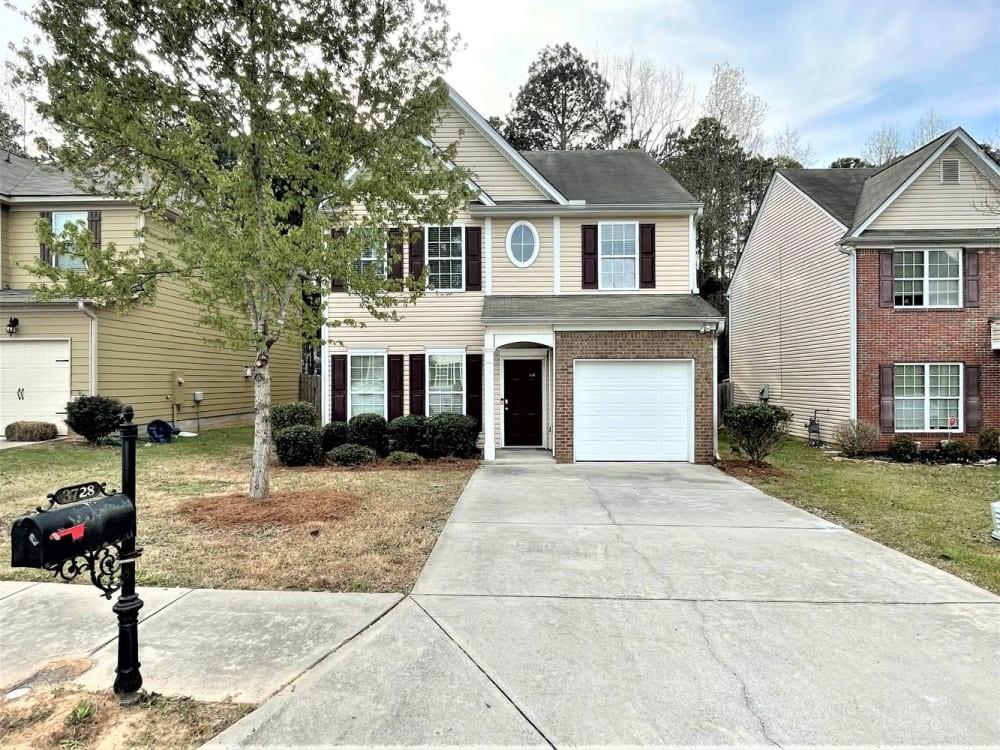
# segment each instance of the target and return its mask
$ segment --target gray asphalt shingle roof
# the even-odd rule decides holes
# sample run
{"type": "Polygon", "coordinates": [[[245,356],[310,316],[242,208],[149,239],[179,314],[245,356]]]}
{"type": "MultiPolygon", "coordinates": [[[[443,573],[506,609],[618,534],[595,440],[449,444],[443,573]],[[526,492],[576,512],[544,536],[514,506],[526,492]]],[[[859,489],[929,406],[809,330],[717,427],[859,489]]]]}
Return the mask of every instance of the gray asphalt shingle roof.
{"type": "Polygon", "coordinates": [[[858,201],[864,187],[866,179],[879,170],[873,169],[782,169],[778,171],[798,188],[844,225],[851,226],[858,201]]]}
{"type": "Polygon", "coordinates": [[[599,319],[667,319],[672,318],[721,319],[723,315],[704,299],[696,295],[672,294],[668,295],[652,294],[601,294],[580,295],[492,295],[484,298],[481,318],[484,322],[497,321],[536,320],[549,321],[599,319]]]}
{"type": "Polygon", "coordinates": [[[522,156],[569,200],[585,200],[589,204],[627,205],[632,204],[657,204],[662,205],[699,203],[673,177],[642,150],[573,150],[569,151],[521,151],[522,156]]]}
{"type": "Polygon", "coordinates": [[[83,196],[89,194],[74,185],[68,174],[50,166],[39,164],[33,159],[17,156],[4,150],[0,150],[0,195],[12,197],[83,196]]]}

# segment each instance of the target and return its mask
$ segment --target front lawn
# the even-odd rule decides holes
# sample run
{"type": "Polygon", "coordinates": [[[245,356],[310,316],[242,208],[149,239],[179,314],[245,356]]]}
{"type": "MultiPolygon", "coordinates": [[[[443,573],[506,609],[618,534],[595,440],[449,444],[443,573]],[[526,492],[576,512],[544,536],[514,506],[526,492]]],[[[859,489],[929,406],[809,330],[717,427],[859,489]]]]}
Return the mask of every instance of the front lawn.
{"type": "Polygon", "coordinates": [[[769,460],[775,471],[749,470],[738,462],[734,463],[727,441],[720,439],[720,452],[726,469],[765,492],[852,529],[865,536],[962,577],[995,593],[1000,593],[1000,542],[991,540],[990,501],[1000,500],[1000,469],[993,467],[905,464],[870,461],[838,461],[824,456],[821,450],[790,439],[769,460]]]}
{"type": "MultiPolygon", "coordinates": [[[[145,549],[136,569],[140,585],[257,589],[287,589],[341,591],[409,591],[476,462],[432,463],[415,468],[378,468],[358,470],[316,467],[272,470],[272,499],[261,505],[232,497],[246,490],[251,442],[250,427],[207,429],[197,438],[182,438],[169,445],[139,444],[137,449],[139,545],[145,549]]],[[[107,481],[109,489],[120,487],[120,449],[64,443],[0,450],[0,579],[52,580],[50,573],[10,569],[9,527],[15,518],[45,503],[45,495],[58,487],[89,480],[107,481]]]]}

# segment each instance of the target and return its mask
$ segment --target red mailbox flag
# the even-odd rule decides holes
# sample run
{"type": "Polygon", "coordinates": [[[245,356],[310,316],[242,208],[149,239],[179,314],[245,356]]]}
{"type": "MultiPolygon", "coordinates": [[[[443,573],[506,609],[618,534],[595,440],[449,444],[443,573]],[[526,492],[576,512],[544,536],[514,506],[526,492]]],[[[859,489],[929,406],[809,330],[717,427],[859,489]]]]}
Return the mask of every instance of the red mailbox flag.
{"type": "Polygon", "coordinates": [[[83,538],[86,524],[82,523],[50,534],[50,540],[54,541],[58,541],[68,536],[70,537],[72,541],[78,541],[83,538]]]}

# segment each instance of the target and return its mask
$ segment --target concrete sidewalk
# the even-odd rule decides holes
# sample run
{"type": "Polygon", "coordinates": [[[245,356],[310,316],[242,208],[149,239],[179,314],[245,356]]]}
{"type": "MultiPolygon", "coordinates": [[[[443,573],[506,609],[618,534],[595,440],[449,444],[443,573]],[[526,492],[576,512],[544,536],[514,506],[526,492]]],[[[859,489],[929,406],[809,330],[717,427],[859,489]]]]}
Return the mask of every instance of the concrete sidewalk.
{"type": "MultiPolygon", "coordinates": [[[[168,695],[184,695],[207,701],[262,702],[377,620],[400,601],[402,595],[239,591],[139,587],[139,595],[144,601],[139,630],[144,689],[168,695]]],[[[117,654],[117,621],[110,602],[91,586],[48,583],[0,582],[0,687],[9,689],[55,659],[89,658],[95,665],[74,681],[93,690],[112,686],[117,654]]]]}

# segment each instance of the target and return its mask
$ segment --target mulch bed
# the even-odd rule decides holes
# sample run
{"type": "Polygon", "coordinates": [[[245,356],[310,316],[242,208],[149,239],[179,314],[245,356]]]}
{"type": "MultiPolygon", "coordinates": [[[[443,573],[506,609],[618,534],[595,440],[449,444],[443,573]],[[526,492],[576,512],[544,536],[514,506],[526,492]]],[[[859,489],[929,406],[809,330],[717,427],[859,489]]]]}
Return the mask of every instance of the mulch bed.
{"type": "Polygon", "coordinates": [[[361,502],[360,496],[350,493],[327,490],[302,490],[304,491],[273,492],[267,501],[252,500],[244,493],[210,496],[186,500],[180,507],[180,511],[192,522],[218,528],[248,526],[258,527],[281,526],[291,526],[310,522],[339,520],[354,512],[361,502]]]}
{"type": "Polygon", "coordinates": [[[723,459],[717,463],[723,471],[739,479],[783,479],[791,477],[788,473],[769,464],[761,466],[755,466],[742,459],[723,459]]]}

